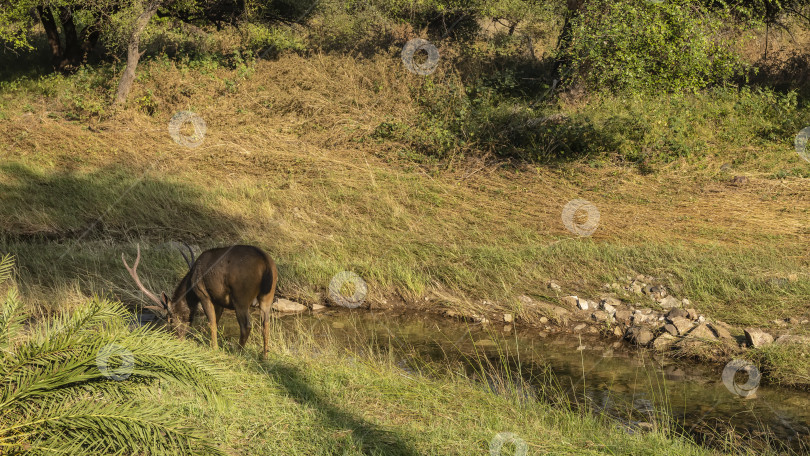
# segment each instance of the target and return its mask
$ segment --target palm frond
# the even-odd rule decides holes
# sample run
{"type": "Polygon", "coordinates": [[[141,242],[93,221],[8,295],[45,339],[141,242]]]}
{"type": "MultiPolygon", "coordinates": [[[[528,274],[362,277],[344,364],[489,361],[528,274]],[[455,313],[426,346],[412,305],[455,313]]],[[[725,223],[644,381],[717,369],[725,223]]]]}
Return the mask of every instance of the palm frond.
{"type": "Polygon", "coordinates": [[[120,452],[124,454],[222,454],[221,450],[207,442],[202,433],[154,404],[113,401],[106,399],[91,401],[81,398],[66,402],[52,400],[41,403],[36,412],[26,416],[26,420],[6,428],[18,436],[23,436],[30,452],[34,454],[38,452],[76,454],[114,454],[120,452]]]}
{"type": "Polygon", "coordinates": [[[13,272],[14,264],[14,257],[10,253],[0,257],[0,284],[4,283],[4,282],[10,278],[13,272]]]}
{"type": "Polygon", "coordinates": [[[0,359],[10,355],[12,339],[19,333],[22,328],[24,317],[21,311],[22,305],[18,298],[17,289],[11,288],[8,291],[5,299],[0,304],[0,359]]]}
{"type": "MultiPolygon", "coordinates": [[[[60,313],[48,321],[39,323],[20,340],[6,346],[7,350],[0,359],[0,407],[4,412],[0,419],[0,453],[12,453],[26,447],[33,453],[100,454],[164,454],[218,454],[219,450],[195,430],[184,425],[182,418],[173,417],[152,400],[137,401],[137,393],[162,380],[177,382],[217,402],[222,370],[213,365],[210,354],[190,343],[179,341],[163,331],[145,327],[133,327],[131,314],[119,303],[113,303],[97,298],[71,313],[60,313]]],[[[0,306],[1,315],[19,315],[19,307],[15,294],[0,306]]]]}

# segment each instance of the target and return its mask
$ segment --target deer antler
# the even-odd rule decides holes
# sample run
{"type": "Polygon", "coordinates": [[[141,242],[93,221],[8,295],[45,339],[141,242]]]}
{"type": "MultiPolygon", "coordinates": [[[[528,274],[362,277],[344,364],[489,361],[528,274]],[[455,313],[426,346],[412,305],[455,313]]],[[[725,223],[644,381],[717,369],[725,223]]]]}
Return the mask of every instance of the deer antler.
{"type": "Polygon", "coordinates": [[[147,297],[159,306],[144,306],[144,308],[161,312],[166,312],[166,305],[153,293],[146,288],[141,282],[137,273],[137,269],[140,259],[140,249],[138,244],[137,249],[137,255],[132,268],[130,268],[125,259],[124,253],[122,253],[122,260],[126,268],[138,287],[147,297]]]}
{"type": "Polygon", "coordinates": [[[178,246],[178,249],[190,268],[192,267],[195,261],[195,257],[193,249],[187,244],[184,241],[182,244],[188,249],[190,256],[190,261],[189,258],[185,254],[182,249],[181,250],[178,246]]]}

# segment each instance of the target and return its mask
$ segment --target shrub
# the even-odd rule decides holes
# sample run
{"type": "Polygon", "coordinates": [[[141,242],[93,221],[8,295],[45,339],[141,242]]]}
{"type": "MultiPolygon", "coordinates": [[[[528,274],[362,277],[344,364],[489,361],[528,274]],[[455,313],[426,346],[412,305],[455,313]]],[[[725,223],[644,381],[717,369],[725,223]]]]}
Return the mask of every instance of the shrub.
{"type": "Polygon", "coordinates": [[[595,0],[587,3],[583,10],[573,21],[570,43],[560,57],[567,63],[563,71],[571,85],[581,83],[590,89],[618,92],[630,90],[661,91],[697,90],[714,84],[720,84],[745,73],[746,67],[734,46],[736,37],[734,33],[724,34],[724,21],[729,15],[722,11],[709,12],[704,6],[682,0],[660,3],[644,0],[595,0]]]}

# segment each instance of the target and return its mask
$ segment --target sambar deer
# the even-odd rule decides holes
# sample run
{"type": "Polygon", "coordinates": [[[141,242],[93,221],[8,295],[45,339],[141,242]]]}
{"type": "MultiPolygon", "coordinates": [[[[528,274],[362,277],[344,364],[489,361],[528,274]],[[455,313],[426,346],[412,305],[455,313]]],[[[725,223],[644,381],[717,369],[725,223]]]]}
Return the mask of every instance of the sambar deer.
{"type": "Polygon", "coordinates": [[[270,314],[278,279],[277,267],[268,254],[255,246],[239,245],[206,250],[195,260],[193,251],[186,245],[191,253],[190,259],[181,252],[189,266],[189,271],[178,284],[170,300],[164,291],[159,298],[142,284],[136,272],[140,258],[140,249],[138,244],[136,260],[130,269],[122,252],[122,261],[140,290],[157,305],[143,307],[167,318],[169,326],[180,338],[184,338],[186,332],[193,322],[198,303],[201,304],[209,322],[212,348],[217,349],[217,324],[224,309],[234,309],[240,328],[239,346],[243,348],[251,331],[250,306],[257,301],[261,310],[261,318],[263,334],[263,357],[267,357],[268,347],[270,314]]]}

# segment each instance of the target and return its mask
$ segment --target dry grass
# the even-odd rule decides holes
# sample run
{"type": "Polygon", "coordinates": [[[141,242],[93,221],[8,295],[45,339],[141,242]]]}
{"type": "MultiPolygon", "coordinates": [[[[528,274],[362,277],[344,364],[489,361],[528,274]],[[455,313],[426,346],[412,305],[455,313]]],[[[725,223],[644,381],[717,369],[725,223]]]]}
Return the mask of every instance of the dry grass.
{"type": "MultiPolygon", "coordinates": [[[[165,60],[146,61],[128,109],[69,122],[63,111],[75,108],[75,89],[57,84],[54,96],[43,96],[31,89],[5,92],[2,97],[6,119],[0,121],[0,225],[6,233],[3,248],[19,254],[30,302],[78,301],[83,293],[107,292],[132,301],[128,278],[117,265],[121,250],[132,250],[134,240],[153,248],[170,239],[184,239],[207,247],[222,243],[251,242],[267,247],[282,268],[281,295],[310,302],[322,300],[332,274],[352,269],[369,282],[371,305],[398,302],[426,308],[459,307],[478,312],[519,311],[515,297],[524,293],[540,299],[558,299],[546,287],[547,280],[558,280],[568,293],[597,297],[602,284],[638,272],[657,276],[703,311],[734,324],[767,324],[772,318],[806,314],[805,296],[810,292],[807,242],[810,186],[804,178],[775,179],[762,165],[775,161],[802,165],[795,153],[784,144],[769,144],[757,151],[723,148],[702,160],[679,159],[648,175],[611,162],[595,167],[585,159],[545,167],[458,157],[451,162],[416,162],[400,157],[398,144],[371,139],[378,124],[392,118],[407,122],[418,115],[419,77],[404,71],[395,55],[364,59],[318,54],[311,57],[290,56],[234,70],[213,66],[190,70],[165,60]],[[601,210],[599,227],[590,239],[569,234],[561,220],[562,206],[576,197],[591,201],[601,210]],[[189,150],[172,141],[166,128],[171,116],[182,109],[197,112],[208,125],[203,145],[189,150]],[[736,167],[748,180],[736,185],[719,166],[741,155],[751,159],[736,167]],[[146,96],[157,110],[151,116],[140,109],[146,96]],[[786,286],[770,282],[796,274],[786,286]]],[[[170,288],[183,267],[167,252],[155,254],[148,274],[156,288],[170,288]]],[[[104,95],[104,82],[87,94],[104,95]]],[[[439,70],[436,80],[452,76],[439,70]]]]}

